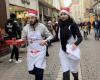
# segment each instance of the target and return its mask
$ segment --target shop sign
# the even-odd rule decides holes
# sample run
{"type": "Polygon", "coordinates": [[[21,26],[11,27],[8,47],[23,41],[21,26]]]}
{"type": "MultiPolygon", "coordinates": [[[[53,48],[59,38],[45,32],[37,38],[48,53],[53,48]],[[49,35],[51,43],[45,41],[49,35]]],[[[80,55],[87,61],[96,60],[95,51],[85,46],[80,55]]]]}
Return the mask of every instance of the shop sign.
{"type": "Polygon", "coordinates": [[[20,1],[24,4],[28,4],[29,5],[30,4],[30,0],[22,0],[20,1]]]}

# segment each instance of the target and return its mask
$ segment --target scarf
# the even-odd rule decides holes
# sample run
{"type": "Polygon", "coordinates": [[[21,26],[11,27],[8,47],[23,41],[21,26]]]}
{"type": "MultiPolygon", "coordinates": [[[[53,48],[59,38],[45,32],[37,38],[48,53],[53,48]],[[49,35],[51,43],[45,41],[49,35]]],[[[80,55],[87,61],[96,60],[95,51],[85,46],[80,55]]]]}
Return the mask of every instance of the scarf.
{"type": "Polygon", "coordinates": [[[68,40],[71,36],[72,35],[70,30],[69,29],[70,24],[71,25],[69,21],[67,20],[64,21],[60,20],[59,19],[58,25],[59,23],[60,31],[60,37],[62,49],[65,53],[66,51],[66,45],[68,40]]]}

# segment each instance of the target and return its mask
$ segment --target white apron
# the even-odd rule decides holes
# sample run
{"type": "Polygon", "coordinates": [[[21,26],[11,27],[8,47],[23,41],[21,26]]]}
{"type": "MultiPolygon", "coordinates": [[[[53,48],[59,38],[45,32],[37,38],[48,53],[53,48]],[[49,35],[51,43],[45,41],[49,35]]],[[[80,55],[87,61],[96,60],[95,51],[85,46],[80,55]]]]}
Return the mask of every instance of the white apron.
{"type": "Polygon", "coordinates": [[[30,71],[34,69],[34,66],[38,68],[45,69],[46,65],[46,57],[45,59],[46,51],[46,46],[41,46],[40,43],[42,39],[42,37],[39,31],[31,31],[33,30],[29,31],[28,29],[28,33],[27,37],[28,41],[27,54],[27,59],[28,71],[30,71]]]}
{"type": "MultiPolygon", "coordinates": [[[[61,64],[63,71],[64,72],[68,71],[69,70],[74,73],[77,73],[78,71],[78,67],[80,60],[76,60],[70,59],[68,54],[63,51],[64,50],[60,49],[59,56],[61,64]]],[[[68,44],[73,44],[75,41],[73,37],[73,36],[68,40],[68,44]]]]}

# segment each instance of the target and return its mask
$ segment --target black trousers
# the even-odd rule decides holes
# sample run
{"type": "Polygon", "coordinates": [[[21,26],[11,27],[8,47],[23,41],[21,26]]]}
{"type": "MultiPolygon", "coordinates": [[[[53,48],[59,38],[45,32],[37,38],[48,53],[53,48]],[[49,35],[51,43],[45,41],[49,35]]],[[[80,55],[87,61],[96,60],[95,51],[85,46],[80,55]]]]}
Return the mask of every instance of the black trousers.
{"type": "Polygon", "coordinates": [[[35,68],[31,71],[29,71],[29,74],[35,75],[35,80],[43,80],[43,77],[44,69],[39,69],[41,68],[33,67],[35,68]]]}
{"type": "Polygon", "coordinates": [[[46,49],[46,57],[49,57],[48,46],[47,44],[46,49]]]}
{"type": "Polygon", "coordinates": [[[17,46],[13,46],[12,52],[11,55],[11,59],[13,59],[14,54],[15,56],[16,61],[18,61],[19,54],[19,50],[17,46]]]}
{"type": "Polygon", "coordinates": [[[88,32],[90,34],[91,29],[89,29],[88,32]]]}
{"type": "Polygon", "coordinates": [[[67,71],[63,73],[63,80],[70,80],[70,71],[67,71]]]}
{"type": "MultiPolygon", "coordinates": [[[[70,80],[70,71],[67,71],[63,73],[63,80],[70,80]]],[[[74,78],[74,80],[79,80],[78,77],[78,73],[72,73],[72,74],[74,78]]]]}

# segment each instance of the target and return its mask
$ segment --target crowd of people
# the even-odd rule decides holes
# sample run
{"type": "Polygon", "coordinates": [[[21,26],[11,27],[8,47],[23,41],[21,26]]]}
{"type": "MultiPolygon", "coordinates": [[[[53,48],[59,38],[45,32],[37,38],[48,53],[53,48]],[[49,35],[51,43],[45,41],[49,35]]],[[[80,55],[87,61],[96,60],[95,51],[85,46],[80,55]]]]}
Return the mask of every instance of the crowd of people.
{"type": "Polygon", "coordinates": [[[91,27],[92,25],[90,21],[86,21],[88,22],[82,22],[78,25],[80,26],[82,31],[83,31],[83,36],[85,40],[89,38],[87,37],[91,32],[91,27]]]}
{"type": "Polygon", "coordinates": [[[96,18],[92,25],[94,26],[95,39],[95,40],[99,40],[100,36],[100,18],[96,18]]]}
{"type": "Polygon", "coordinates": [[[94,38],[95,40],[99,40],[100,36],[100,18],[98,17],[96,17],[94,21],[92,23],[89,21],[81,22],[79,25],[81,29],[83,32],[83,36],[86,41],[88,39],[88,35],[91,33],[91,29],[94,29],[94,38]]]}

